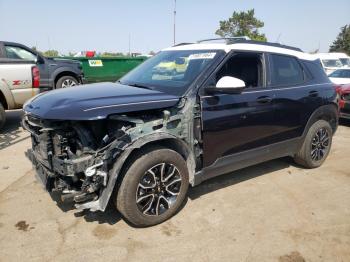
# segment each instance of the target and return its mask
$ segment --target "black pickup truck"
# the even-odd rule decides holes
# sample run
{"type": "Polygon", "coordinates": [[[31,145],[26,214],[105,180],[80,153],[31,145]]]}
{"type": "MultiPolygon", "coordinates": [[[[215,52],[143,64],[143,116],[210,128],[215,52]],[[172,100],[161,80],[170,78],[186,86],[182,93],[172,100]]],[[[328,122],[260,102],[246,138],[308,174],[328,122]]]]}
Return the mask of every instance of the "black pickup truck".
{"type": "Polygon", "coordinates": [[[46,57],[31,49],[21,44],[10,42],[0,41],[0,58],[6,59],[19,62],[25,60],[35,61],[39,69],[40,75],[40,88],[46,90],[55,89],[69,87],[77,85],[83,83],[84,77],[82,70],[82,66],[79,61],[77,61],[66,59],[50,58],[46,57]]]}

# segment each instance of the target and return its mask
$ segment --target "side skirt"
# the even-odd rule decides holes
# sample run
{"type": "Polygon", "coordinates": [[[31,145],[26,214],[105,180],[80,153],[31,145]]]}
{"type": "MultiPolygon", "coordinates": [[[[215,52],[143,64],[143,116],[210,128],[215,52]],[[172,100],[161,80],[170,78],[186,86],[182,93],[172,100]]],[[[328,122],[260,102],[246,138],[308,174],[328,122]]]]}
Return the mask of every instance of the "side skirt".
{"type": "Polygon", "coordinates": [[[290,140],[281,142],[266,146],[255,149],[249,150],[220,158],[217,160],[210,166],[204,168],[200,171],[195,174],[194,179],[194,186],[195,186],[208,179],[221,175],[250,166],[274,159],[286,156],[293,156],[301,147],[303,142],[303,138],[296,138],[290,140]]]}

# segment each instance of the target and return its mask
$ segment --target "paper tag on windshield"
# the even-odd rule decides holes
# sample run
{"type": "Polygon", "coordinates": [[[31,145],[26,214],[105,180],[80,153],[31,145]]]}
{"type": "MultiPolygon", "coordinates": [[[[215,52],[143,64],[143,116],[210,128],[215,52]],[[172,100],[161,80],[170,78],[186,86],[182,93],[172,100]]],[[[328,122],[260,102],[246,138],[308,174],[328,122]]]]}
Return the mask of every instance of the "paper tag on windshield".
{"type": "Polygon", "coordinates": [[[210,52],[212,53],[199,53],[190,55],[188,59],[192,60],[195,59],[212,59],[214,58],[216,54],[215,52],[210,52]]]}

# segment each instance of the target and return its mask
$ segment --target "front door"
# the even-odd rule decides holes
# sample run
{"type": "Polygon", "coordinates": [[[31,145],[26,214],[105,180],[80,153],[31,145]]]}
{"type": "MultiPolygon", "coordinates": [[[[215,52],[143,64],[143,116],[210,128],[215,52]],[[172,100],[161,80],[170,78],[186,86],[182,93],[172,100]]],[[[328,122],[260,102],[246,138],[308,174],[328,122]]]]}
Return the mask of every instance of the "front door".
{"type": "Polygon", "coordinates": [[[264,56],[262,53],[242,52],[235,52],[215,73],[209,80],[206,85],[214,85],[222,76],[232,76],[240,79],[245,82],[246,87],[241,94],[207,94],[203,91],[201,95],[203,144],[203,166],[204,168],[214,164],[218,160],[245,151],[261,147],[270,144],[275,129],[274,120],[274,109],[273,105],[274,93],[266,89],[266,69],[264,56]]]}

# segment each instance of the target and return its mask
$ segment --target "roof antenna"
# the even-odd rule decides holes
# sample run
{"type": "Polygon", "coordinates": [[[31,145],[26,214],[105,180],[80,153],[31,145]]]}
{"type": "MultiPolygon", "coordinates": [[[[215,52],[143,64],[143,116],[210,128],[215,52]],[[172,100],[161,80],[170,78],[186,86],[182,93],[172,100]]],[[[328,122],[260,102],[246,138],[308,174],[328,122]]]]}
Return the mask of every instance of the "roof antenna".
{"type": "Polygon", "coordinates": [[[276,40],[277,43],[281,44],[280,39],[280,38],[282,34],[283,33],[279,33],[279,34],[276,40]]]}

